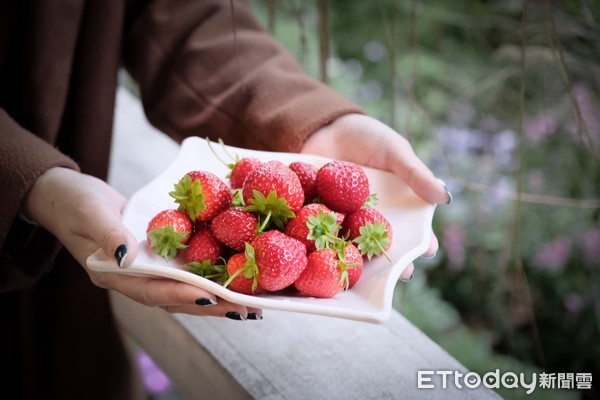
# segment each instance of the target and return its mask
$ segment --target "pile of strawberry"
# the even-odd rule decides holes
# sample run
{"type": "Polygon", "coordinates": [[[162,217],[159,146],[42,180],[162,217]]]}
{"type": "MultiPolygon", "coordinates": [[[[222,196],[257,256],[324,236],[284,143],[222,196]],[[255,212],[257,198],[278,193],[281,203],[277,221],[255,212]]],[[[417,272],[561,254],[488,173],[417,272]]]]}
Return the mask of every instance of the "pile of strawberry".
{"type": "Polygon", "coordinates": [[[169,194],[174,200],[174,208],[162,211],[152,218],[147,227],[147,240],[151,247],[166,260],[180,255],[188,270],[206,278],[219,282],[231,290],[246,294],[254,294],[289,290],[308,296],[327,298],[352,287],[360,278],[363,268],[363,257],[386,256],[392,240],[392,229],[390,223],[373,205],[367,176],[361,167],[351,162],[331,161],[319,168],[302,160],[286,165],[279,161],[261,161],[249,157],[240,159],[236,157],[235,162],[230,164],[229,185],[209,171],[190,171],[179,180],[169,194]]]}

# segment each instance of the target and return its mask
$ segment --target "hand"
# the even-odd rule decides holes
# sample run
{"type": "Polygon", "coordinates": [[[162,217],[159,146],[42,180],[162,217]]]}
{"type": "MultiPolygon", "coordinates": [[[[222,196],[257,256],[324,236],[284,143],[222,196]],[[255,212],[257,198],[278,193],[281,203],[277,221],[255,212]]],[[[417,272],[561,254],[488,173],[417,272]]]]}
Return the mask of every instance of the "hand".
{"type": "Polygon", "coordinates": [[[121,213],[127,199],[101,180],[64,168],[52,168],[39,177],[25,200],[23,209],[25,216],[38,223],[58,238],[65,247],[84,268],[94,284],[102,288],[115,290],[136,301],[149,306],[157,306],[173,313],[186,313],[196,315],[228,316],[235,319],[239,316],[259,318],[262,310],[248,308],[219,299],[212,294],[195,286],[172,280],[126,276],[121,274],[96,272],[86,268],[86,259],[99,248],[103,249],[107,256],[115,258],[115,265],[119,260],[122,268],[130,267],[138,252],[137,241],[121,222],[121,213]],[[117,257],[117,248],[120,253],[117,257]]]}
{"type": "MultiPolygon", "coordinates": [[[[350,161],[363,165],[393,172],[409,185],[416,194],[432,204],[448,204],[451,200],[451,195],[422,161],[416,155],[407,140],[388,126],[369,116],[357,114],[348,114],[323,127],[310,136],[302,148],[301,153],[315,154],[335,159],[350,161]]],[[[432,234],[431,244],[423,257],[433,257],[437,252],[439,245],[436,237],[432,234]]],[[[405,269],[400,277],[401,280],[409,280],[412,276],[415,267],[411,264],[405,269]]]]}

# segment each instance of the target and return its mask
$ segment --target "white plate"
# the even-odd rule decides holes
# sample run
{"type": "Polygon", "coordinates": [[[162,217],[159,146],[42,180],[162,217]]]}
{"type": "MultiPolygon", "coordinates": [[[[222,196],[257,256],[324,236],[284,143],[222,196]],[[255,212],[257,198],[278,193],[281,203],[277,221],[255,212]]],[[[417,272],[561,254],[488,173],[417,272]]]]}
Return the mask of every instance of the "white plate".
{"type": "MultiPolygon", "coordinates": [[[[393,227],[393,243],[388,253],[393,261],[392,265],[382,256],[366,261],[359,282],[351,289],[338,294],[334,298],[322,299],[308,297],[265,294],[253,296],[236,293],[218,284],[187,271],[179,259],[173,259],[168,262],[156,255],[146,242],[146,228],[149,220],[162,209],[175,208],[173,200],[168,194],[179,179],[190,170],[202,170],[209,171],[224,179],[229,170],[211,152],[205,139],[192,137],[185,140],[175,161],[161,174],[131,197],[124,211],[123,220],[125,225],[135,236],[139,243],[139,255],[129,268],[121,269],[100,250],[89,257],[87,263],[89,268],[98,271],[143,276],[170,278],[194,285],[232,302],[252,307],[306,313],[378,323],[383,322],[389,318],[392,307],[394,288],[400,275],[407,265],[426,251],[431,240],[431,226],[435,205],[428,204],[421,199],[397,177],[389,172],[364,167],[369,180],[372,193],[377,193],[378,201],[376,208],[388,218],[393,227]]],[[[226,146],[227,154],[254,157],[264,161],[278,160],[286,164],[300,160],[311,163],[318,167],[330,160],[322,157],[292,153],[264,152],[226,146]]],[[[212,142],[212,147],[224,161],[229,159],[221,145],[212,142]]]]}

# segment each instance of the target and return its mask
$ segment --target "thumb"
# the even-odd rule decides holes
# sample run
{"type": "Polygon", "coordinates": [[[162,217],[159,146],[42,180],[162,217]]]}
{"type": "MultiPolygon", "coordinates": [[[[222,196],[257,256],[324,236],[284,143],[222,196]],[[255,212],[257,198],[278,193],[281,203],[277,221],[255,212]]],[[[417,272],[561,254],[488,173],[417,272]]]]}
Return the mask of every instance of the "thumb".
{"type": "MultiPolygon", "coordinates": [[[[101,246],[107,256],[112,258],[120,268],[127,268],[132,264],[138,253],[138,245],[136,240],[132,233],[125,228],[119,221],[120,226],[117,227],[113,226],[112,230],[107,230],[101,237],[101,246]]],[[[106,228],[110,229],[108,226],[106,228]]]]}
{"type": "Polygon", "coordinates": [[[138,245],[137,240],[133,234],[122,224],[120,210],[112,208],[98,208],[93,222],[89,226],[88,235],[95,243],[101,247],[106,255],[113,260],[121,268],[127,268],[132,264],[138,253],[138,245]]]}
{"type": "Polygon", "coordinates": [[[399,176],[412,188],[415,193],[428,202],[434,204],[449,204],[452,200],[452,196],[446,187],[445,183],[436,178],[432,172],[414,152],[412,148],[407,141],[400,141],[400,145],[401,151],[392,155],[392,159],[390,163],[392,172],[399,176]]]}

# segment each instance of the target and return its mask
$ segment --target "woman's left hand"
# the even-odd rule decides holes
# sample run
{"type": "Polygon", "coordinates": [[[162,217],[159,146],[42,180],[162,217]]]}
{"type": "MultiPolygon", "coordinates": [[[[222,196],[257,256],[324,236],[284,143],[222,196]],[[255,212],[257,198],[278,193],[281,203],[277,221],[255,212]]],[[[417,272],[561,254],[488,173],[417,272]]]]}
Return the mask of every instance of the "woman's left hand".
{"type": "MultiPolygon", "coordinates": [[[[433,204],[448,204],[453,199],[448,191],[414,152],[409,142],[401,135],[383,123],[367,115],[353,114],[348,114],[323,127],[310,136],[302,148],[301,153],[322,155],[329,158],[350,161],[362,165],[379,169],[391,171],[398,176],[418,195],[426,201],[433,204]]],[[[432,234],[430,246],[423,256],[432,258],[436,253],[439,246],[436,236],[432,234]]],[[[415,267],[411,264],[403,272],[399,279],[406,281],[411,279],[415,267]]]]}

